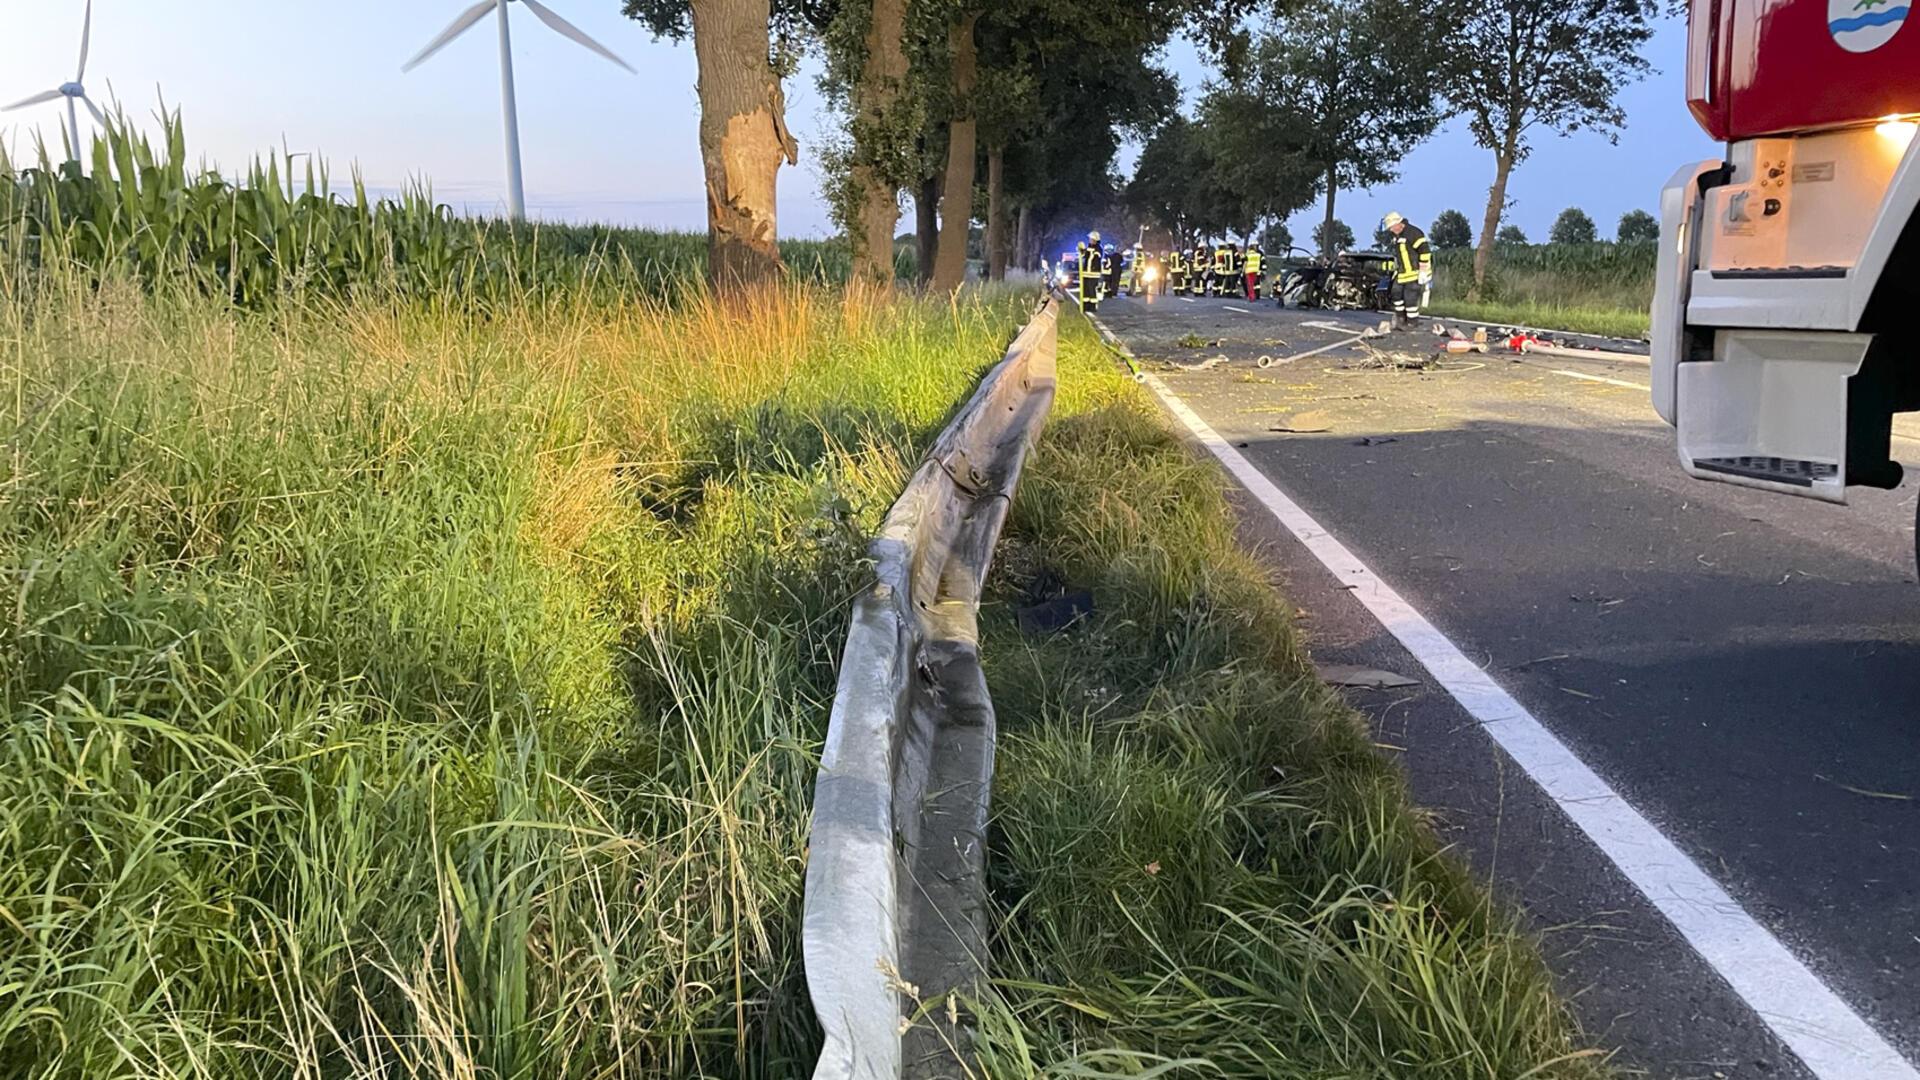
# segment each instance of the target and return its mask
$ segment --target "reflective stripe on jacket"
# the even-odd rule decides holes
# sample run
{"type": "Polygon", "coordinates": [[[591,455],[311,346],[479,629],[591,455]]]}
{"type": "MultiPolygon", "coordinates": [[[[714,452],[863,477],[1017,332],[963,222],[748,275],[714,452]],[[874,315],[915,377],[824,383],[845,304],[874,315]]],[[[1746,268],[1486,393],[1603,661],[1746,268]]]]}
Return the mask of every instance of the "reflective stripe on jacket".
{"type": "Polygon", "coordinates": [[[1408,223],[1394,239],[1392,267],[1397,282],[1408,282],[1417,280],[1422,270],[1430,268],[1432,260],[1431,250],[1426,236],[1423,231],[1408,223]]]}

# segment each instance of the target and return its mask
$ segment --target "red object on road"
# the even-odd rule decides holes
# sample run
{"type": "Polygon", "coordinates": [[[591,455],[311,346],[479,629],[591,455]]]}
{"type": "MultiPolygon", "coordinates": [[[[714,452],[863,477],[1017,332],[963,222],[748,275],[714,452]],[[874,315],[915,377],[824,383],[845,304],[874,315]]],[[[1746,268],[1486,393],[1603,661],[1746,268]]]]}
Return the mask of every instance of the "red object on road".
{"type": "Polygon", "coordinates": [[[1703,128],[1719,142],[1772,134],[1842,126],[1920,110],[1920,27],[1909,27],[1912,0],[1694,0],[1690,8],[1687,83],[1688,106],[1703,128]]]}

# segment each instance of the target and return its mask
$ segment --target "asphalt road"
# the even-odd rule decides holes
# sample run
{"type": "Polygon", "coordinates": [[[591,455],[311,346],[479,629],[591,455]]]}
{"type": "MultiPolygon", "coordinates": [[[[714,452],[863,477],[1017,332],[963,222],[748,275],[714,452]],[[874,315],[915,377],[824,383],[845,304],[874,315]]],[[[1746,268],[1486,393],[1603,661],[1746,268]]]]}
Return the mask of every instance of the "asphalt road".
{"type": "MultiPolygon", "coordinates": [[[[1690,480],[1676,466],[1670,430],[1650,411],[1646,365],[1477,354],[1425,373],[1370,366],[1380,355],[1349,348],[1259,369],[1255,357],[1284,358],[1343,337],[1379,316],[1277,310],[1271,303],[1162,298],[1107,301],[1099,316],[1175,394],[1418,609],[1671,839],[1909,1060],[1920,1061],[1920,599],[1913,563],[1914,486],[1898,492],[1859,492],[1846,508],[1690,480]]],[[[1448,839],[1530,918],[1585,1025],[1622,1065],[1658,1077],[1797,1077],[1811,1074],[1636,889],[1490,741],[1467,713],[1429,679],[1413,691],[1353,691],[1448,839]]],[[[1421,667],[1271,516],[1245,504],[1245,535],[1276,566],[1323,662],[1357,663],[1422,677],[1421,667]]],[[[1436,339],[1424,331],[1381,340],[1387,354],[1429,355],[1436,339]]],[[[1898,438],[1895,457],[1920,470],[1920,440],[1898,438]]]]}

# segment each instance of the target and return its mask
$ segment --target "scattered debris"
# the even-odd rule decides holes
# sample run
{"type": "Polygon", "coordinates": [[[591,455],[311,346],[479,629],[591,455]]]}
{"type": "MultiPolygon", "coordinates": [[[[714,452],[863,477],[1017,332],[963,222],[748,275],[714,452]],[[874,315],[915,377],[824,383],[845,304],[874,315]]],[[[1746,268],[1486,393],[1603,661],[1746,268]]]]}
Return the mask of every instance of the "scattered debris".
{"type": "Polygon", "coordinates": [[[1220,340],[1205,338],[1195,333],[1190,332],[1176,340],[1175,344],[1183,348],[1195,349],[1217,347],[1221,344],[1220,340]]]}
{"type": "Polygon", "coordinates": [[[1396,673],[1375,668],[1352,665],[1332,664],[1315,664],[1316,671],[1321,679],[1329,685],[1352,688],[1379,689],[1392,689],[1419,686],[1419,681],[1396,673]]]}
{"type": "Polygon", "coordinates": [[[1017,609],[1016,616],[1018,625],[1023,632],[1036,635],[1056,633],[1069,628],[1094,611],[1093,594],[1085,589],[1017,609]]]}
{"type": "Polygon", "coordinates": [[[1305,428],[1288,426],[1276,426],[1268,428],[1269,432],[1301,434],[1310,434],[1329,433],[1331,429],[1324,427],[1305,428]]]}
{"type": "Polygon", "coordinates": [[[1159,874],[1161,867],[1160,862],[1156,860],[1145,865],[1142,869],[1150,876],[1159,874]]]}
{"type": "Polygon", "coordinates": [[[1886,800],[1910,802],[1914,801],[1914,796],[1900,793],[1878,791],[1860,788],[1840,782],[1822,774],[1814,773],[1815,778],[1840,788],[1851,793],[1871,798],[1886,800]]]}
{"type": "Polygon", "coordinates": [[[1366,436],[1353,441],[1353,445],[1362,446],[1374,446],[1399,442],[1397,437],[1387,436],[1366,436]]]}
{"type": "Polygon", "coordinates": [[[1175,360],[1167,360],[1170,364],[1185,371],[1194,372],[1208,371],[1212,368],[1229,362],[1230,358],[1223,354],[1218,354],[1195,363],[1185,363],[1175,360]]]}
{"type": "Polygon", "coordinates": [[[1586,692],[1566,687],[1558,688],[1564,693],[1587,700],[1600,700],[1597,696],[1586,692]]]}

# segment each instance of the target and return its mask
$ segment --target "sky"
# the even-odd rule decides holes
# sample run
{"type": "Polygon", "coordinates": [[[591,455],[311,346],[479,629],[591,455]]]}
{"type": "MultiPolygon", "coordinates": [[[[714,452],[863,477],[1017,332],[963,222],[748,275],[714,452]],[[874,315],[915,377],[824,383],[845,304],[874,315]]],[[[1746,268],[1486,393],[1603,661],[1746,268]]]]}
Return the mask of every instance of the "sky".
{"type": "MultiPolygon", "coordinates": [[[[97,0],[86,86],[96,102],[118,101],[135,116],[147,117],[161,98],[184,113],[190,152],[230,171],[268,149],[319,152],[332,162],[337,185],[356,161],[372,187],[393,190],[414,177],[429,178],[439,199],[476,212],[502,209],[504,186],[497,41],[491,20],[482,23],[408,75],[399,67],[468,5],[469,0],[333,0],[325,4],[272,0],[97,0]]],[[[692,47],[653,39],[642,25],[620,16],[618,0],[545,0],[552,8],[627,59],[640,73],[633,76],[549,31],[522,8],[513,13],[515,64],[528,204],[534,216],[697,230],[705,227],[692,47]]],[[[1717,156],[1684,107],[1684,27],[1668,20],[1646,51],[1658,73],[1622,96],[1629,122],[1617,146],[1592,133],[1562,139],[1543,132],[1510,186],[1511,220],[1539,240],[1562,208],[1578,205],[1609,235],[1622,211],[1654,208],[1661,184],[1683,163],[1717,156]]],[[[1368,193],[1342,193],[1335,209],[1363,238],[1390,208],[1423,225],[1442,208],[1460,208],[1478,228],[1494,163],[1456,123],[1411,152],[1399,181],[1368,193]]],[[[0,0],[0,103],[23,98],[73,77],[85,0],[0,0]]],[[[802,145],[801,165],[781,173],[780,231],[793,237],[830,234],[815,148],[831,125],[810,63],[786,86],[791,126],[802,145]]],[[[63,110],[51,104],[0,115],[0,139],[16,152],[30,144],[36,126],[56,144],[63,110]]],[[[1207,70],[1192,46],[1176,42],[1164,56],[1191,100],[1207,70]]],[[[1296,237],[1305,237],[1319,213],[1308,210],[1292,222],[1296,237]]]]}

